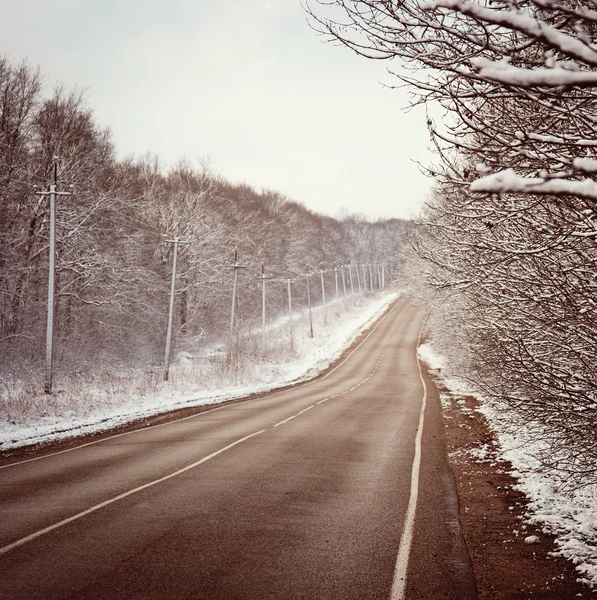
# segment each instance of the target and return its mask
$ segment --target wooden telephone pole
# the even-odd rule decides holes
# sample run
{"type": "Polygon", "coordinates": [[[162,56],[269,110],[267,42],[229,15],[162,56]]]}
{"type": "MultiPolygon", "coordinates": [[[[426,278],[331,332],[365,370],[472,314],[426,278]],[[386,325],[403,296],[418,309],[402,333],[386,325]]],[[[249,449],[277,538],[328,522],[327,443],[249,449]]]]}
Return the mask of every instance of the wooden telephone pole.
{"type": "Polygon", "coordinates": [[[54,331],[55,303],[56,244],[56,196],[69,196],[72,192],[61,192],[57,191],[58,179],[58,157],[55,156],[53,167],[53,182],[49,187],[49,191],[43,192],[37,192],[37,195],[49,197],[49,258],[48,281],[47,306],[46,349],[44,372],[44,393],[48,394],[52,394],[53,378],[54,331]]]}
{"type": "Polygon", "coordinates": [[[226,364],[229,368],[231,364],[232,358],[232,346],[235,317],[235,308],[236,300],[237,282],[238,270],[242,268],[247,268],[238,263],[238,253],[235,248],[234,255],[234,263],[228,266],[234,269],[233,290],[232,298],[231,315],[230,326],[227,349],[226,364]]]}
{"type": "Polygon", "coordinates": [[[187,244],[190,242],[186,240],[181,240],[177,237],[171,240],[166,240],[166,242],[174,244],[171,283],[169,306],[168,321],[166,340],[164,364],[163,380],[167,381],[169,377],[169,372],[171,348],[171,340],[174,302],[176,281],[178,246],[181,244],[187,244]]]}
{"type": "Polygon", "coordinates": [[[256,275],[257,278],[261,279],[262,285],[262,357],[266,356],[265,355],[266,347],[266,313],[265,290],[265,283],[267,279],[271,279],[271,276],[265,275],[264,266],[262,262],[262,267],[260,275],[256,275]]]}
{"type": "Polygon", "coordinates": [[[312,338],[314,337],[313,330],[313,326],[312,311],[310,293],[310,278],[309,267],[310,266],[306,265],[306,273],[307,291],[308,307],[309,315],[310,337],[312,338]]]}

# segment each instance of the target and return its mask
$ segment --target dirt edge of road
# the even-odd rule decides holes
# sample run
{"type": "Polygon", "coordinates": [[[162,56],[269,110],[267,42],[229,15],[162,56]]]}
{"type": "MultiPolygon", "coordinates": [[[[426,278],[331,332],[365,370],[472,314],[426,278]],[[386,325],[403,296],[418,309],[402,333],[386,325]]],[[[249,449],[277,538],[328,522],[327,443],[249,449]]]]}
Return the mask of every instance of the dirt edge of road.
{"type": "Polygon", "coordinates": [[[562,558],[549,555],[555,550],[554,537],[546,534],[539,527],[527,524],[524,518],[527,502],[526,496],[515,489],[516,479],[511,475],[512,465],[498,458],[496,439],[485,417],[478,411],[479,401],[473,397],[452,394],[443,384],[438,370],[428,369],[427,373],[433,385],[430,393],[439,394],[441,398],[449,462],[457,487],[460,523],[474,571],[480,600],[557,599],[597,598],[597,593],[577,581],[577,574],[572,563],[562,558]],[[524,541],[531,536],[537,536],[536,544],[524,541]]]}

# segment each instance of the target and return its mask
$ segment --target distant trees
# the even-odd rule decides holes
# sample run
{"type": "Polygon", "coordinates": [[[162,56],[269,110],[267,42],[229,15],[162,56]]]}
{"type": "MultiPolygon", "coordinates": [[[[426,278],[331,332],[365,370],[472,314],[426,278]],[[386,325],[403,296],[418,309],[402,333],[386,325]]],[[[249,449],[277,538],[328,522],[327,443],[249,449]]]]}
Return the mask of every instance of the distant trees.
{"type": "MultiPolygon", "coordinates": [[[[354,217],[339,220],[314,213],[274,191],[259,192],[247,185],[235,185],[211,173],[207,167],[182,161],[166,171],[154,155],[117,160],[109,131],[99,126],[80,92],[59,87],[45,95],[38,71],[25,64],[15,65],[3,58],[0,62],[0,350],[2,370],[28,377],[27,370],[42,364],[44,344],[48,257],[48,201],[35,192],[47,189],[58,156],[58,189],[72,193],[58,200],[57,220],[56,319],[56,367],[59,372],[92,372],[104,365],[144,365],[162,362],[167,317],[172,245],[165,241],[176,235],[190,242],[179,253],[174,336],[174,350],[225,339],[229,321],[231,286],[230,260],[236,247],[242,263],[248,266],[239,282],[239,318],[242,323],[260,322],[260,285],[254,276],[264,262],[267,273],[279,279],[268,286],[269,314],[286,311],[287,291],[282,278],[301,278],[308,263],[314,271],[354,261],[388,262],[397,253],[404,231],[403,221],[373,222],[354,217]]],[[[295,287],[294,308],[301,307],[304,286],[295,287]]],[[[320,300],[321,287],[313,286],[314,301],[320,300]]],[[[325,275],[331,287],[333,273],[325,275]]]]}
{"type": "Polygon", "coordinates": [[[457,325],[465,334],[472,353],[469,367],[488,392],[507,403],[529,422],[540,423],[558,449],[567,449],[566,466],[571,473],[596,475],[593,437],[597,421],[597,223],[596,219],[597,127],[597,18],[592,2],[581,0],[573,4],[556,0],[475,1],[445,0],[390,2],[383,0],[330,0],[311,13],[318,28],[360,54],[378,59],[398,59],[398,79],[410,87],[414,101],[442,107],[448,114],[441,124],[428,119],[429,130],[438,152],[438,165],[429,172],[436,177],[436,191],[418,230],[417,249],[426,260],[429,281],[460,309],[457,325]]]}

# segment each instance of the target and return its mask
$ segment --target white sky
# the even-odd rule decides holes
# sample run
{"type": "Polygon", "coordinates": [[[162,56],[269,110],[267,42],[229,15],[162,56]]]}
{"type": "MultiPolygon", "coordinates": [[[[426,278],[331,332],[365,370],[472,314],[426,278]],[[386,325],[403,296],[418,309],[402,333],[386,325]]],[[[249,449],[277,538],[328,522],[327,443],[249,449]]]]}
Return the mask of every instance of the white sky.
{"type": "Polygon", "coordinates": [[[396,82],[385,71],[388,63],[363,59],[344,48],[327,44],[310,29],[299,0],[54,0],[25,0],[5,4],[0,25],[0,52],[16,62],[24,58],[43,69],[49,87],[58,82],[83,88],[100,125],[110,127],[120,156],[156,152],[167,166],[185,156],[192,161],[208,158],[212,170],[233,181],[276,190],[314,210],[334,215],[342,208],[374,217],[408,217],[417,213],[431,186],[413,161],[432,162],[423,110],[403,111],[408,103],[405,91],[383,88],[396,82]]]}

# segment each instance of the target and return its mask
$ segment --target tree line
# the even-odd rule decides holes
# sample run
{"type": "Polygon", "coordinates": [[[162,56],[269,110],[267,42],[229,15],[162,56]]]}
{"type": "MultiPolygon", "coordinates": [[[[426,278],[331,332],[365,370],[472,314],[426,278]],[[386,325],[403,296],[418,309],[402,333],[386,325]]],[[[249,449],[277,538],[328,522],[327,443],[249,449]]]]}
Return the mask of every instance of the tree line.
{"type": "MultiPolygon", "coordinates": [[[[237,312],[239,321],[260,318],[260,282],[254,277],[265,264],[268,273],[279,278],[301,277],[308,264],[314,270],[331,269],[340,264],[383,263],[389,276],[398,266],[400,245],[409,223],[399,219],[372,221],[356,214],[335,218],[316,213],[276,191],[254,189],[249,185],[232,183],[203,166],[183,161],[165,170],[156,154],[118,159],[109,130],[98,125],[81,92],[60,86],[49,92],[43,89],[41,72],[26,63],[16,64],[5,58],[0,61],[0,350],[3,371],[27,376],[39,372],[43,359],[47,287],[49,228],[47,196],[37,194],[52,181],[55,157],[58,157],[58,189],[71,194],[57,197],[56,244],[56,370],[89,372],[101,365],[144,365],[162,362],[170,286],[172,245],[166,241],[176,235],[189,242],[179,254],[173,341],[180,350],[188,343],[211,343],[225,339],[230,313],[233,250],[238,249],[239,260],[248,267],[240,277],[237,312]]],[[[286,286],[281,282],[268,284],[268,309],[273,316],[285,310],[286,286]]],[[[293,301],[299,309],[306,301],[306,292],[297,287],[293,301]]],[[[313,285],[313,302],[320,301],[321,292],[313,285]]],[[[334,283],[329,279],[331,297],[334,283]]]]}
{"type": "MultiPolygon", "coordinates": [[[[436,290],[456,338],[468,348],[466,370],[485,391],[528,424],[535,424],[549,443],[547,460],[558,461],[574,482],[582,475],[597,477],[594,435],[597,422],[597,189],[597,169],[597,15],[591,0],[476,0],[441,0],[388,2],[384,0],[329,0],[310,10],[314,27],[367,57],[392,61],[395,76],[411,90],[413,102],[428,106],[428,126],[437,154],[437,164],[429,169],[437,184],[417,231],[415,245],[424,262],[419,264],[436,290]]],[[[453,341],[444,348],[456,362],[463,357],[462,347],[453,341]]]]}

